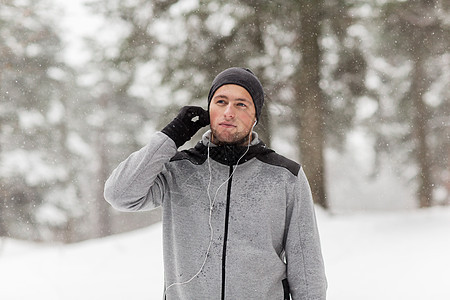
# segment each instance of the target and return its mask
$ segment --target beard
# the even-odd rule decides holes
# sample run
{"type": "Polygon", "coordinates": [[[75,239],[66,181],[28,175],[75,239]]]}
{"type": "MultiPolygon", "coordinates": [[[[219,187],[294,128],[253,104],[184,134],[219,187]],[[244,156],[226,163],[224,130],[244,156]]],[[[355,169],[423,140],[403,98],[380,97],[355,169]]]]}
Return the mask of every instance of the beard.
{"type": "Polygon", "coordinates": [[[219,138],[218,137],[217,131],[215,129],[211,128],[211,142],[212,142],[218,146],[227,145],[242,146],[246,146],[250,143],[251,139],[252,130],[248,131],[243,137],[241,134],[235,134],[230,141],[224,141],[219,138]]]}

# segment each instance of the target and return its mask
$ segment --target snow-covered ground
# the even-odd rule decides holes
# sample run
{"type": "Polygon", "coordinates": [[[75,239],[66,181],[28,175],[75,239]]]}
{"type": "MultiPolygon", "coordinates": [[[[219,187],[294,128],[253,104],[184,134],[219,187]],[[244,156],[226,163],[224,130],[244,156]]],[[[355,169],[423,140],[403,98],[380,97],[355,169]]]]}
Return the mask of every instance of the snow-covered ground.
{"type": "MultiPolygon", "coordinates": [[[[450,298],[450,208],[434,208],[427,210],[418,210],[398,212],[370,213],[357,213],[331,216],[321,211],[317,212],[329,285],[328,300],[445,300],[450,298]]],[[[162,269],[161,224],[157,223],[148,228],[125,234],[69,245],[52,245],[31,243],[5,239],[0,241],[0,299],[5,300],[25,299],[60,300],[81,299],[86,300],[161,299],[162,291],[162,269]]]]}

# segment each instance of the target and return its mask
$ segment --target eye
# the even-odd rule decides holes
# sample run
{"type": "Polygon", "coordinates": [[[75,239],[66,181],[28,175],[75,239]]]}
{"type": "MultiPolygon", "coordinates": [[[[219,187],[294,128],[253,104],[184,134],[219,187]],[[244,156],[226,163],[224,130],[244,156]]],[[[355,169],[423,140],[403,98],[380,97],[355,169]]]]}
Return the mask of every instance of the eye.
{"type": "Polygon", "coordinates": [[[244,103],[240,102],[241,103],[237,103],[237,106],[242,107],[246,107],[248,106],[244,103]]]}

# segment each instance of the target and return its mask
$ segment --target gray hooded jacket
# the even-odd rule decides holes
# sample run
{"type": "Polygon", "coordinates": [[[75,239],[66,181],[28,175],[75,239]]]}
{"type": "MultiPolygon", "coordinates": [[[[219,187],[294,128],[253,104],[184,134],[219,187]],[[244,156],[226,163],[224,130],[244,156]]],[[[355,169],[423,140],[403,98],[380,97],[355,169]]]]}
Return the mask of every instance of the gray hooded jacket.
{"type": "Polygon", "coordinates": [[[209,142],[209,130],[195,148],[178,152],[174,142],[162,132],[155,133],[148,145],[131,155],[114,170],[105,185],[105,198],[115,208],[126,211],[147,210],[163,206],[163,238],[165,281],[165,299],[263,299],[272,300],[285,299],[288,285],[292,299],[317,300],[325,299],[327,285],[310,188],[301,166],[269,149],[260,141],[254,132],[251,147],[216,146],[209,142]]]}

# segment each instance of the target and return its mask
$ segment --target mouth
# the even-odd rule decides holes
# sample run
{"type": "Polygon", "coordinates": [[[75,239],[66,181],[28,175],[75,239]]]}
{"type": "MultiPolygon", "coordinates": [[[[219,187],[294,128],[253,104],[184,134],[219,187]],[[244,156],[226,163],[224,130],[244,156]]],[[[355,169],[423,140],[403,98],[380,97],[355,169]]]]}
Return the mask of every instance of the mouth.
{"type": "Polygon", "coordinates": [[[220,124],[219,122],[219,126],[226,128],[234,128],[237,126],[231,123],[225,122],[221,122],[220,124]]]}

